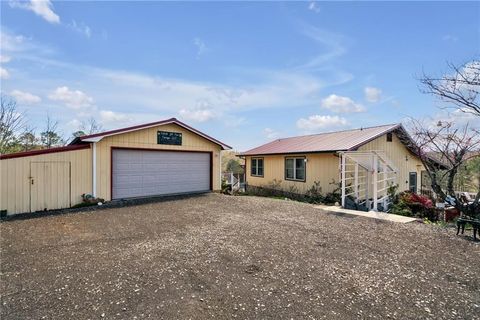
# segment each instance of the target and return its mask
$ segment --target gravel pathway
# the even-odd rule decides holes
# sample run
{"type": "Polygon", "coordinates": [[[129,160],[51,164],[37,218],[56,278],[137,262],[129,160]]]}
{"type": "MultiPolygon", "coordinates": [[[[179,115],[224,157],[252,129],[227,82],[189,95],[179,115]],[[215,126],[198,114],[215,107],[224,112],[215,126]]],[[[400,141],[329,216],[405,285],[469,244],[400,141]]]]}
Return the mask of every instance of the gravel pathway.
{"type": "Polygon", "coordinates": [[[328,214],[309,205],[296,202],[244,196],[238,197],[210,194],[185,199],[31,219],[0,223],[1,257],[1,319],[199,319],[207,318],[278,319],[480,319],[480,245],[465,237],[456,237],[453,230],[415,223],[397,224],[357,217],[328,214]]]}

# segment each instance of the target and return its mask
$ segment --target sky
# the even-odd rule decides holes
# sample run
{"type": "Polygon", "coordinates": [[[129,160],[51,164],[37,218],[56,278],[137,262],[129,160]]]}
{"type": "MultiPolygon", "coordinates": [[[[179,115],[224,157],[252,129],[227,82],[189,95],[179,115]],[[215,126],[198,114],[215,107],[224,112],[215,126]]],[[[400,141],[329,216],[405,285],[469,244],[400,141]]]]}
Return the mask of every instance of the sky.
{"type": "Polygon", "coordinates": [[[16,99],[19,110],[26,115],[29,125],[38,132],[43,129],[47,115],[58,121],[61,133],[67,138],[90,118],[95,118],[106,130],[175,117],[241,151],[284,137],[402,122],[410,117],[435,120],[453,116],[468,122],[464,114],[446,114],[438,100],[421,93],[418,78],[424,73],[439,76],[448,71],[447,62],[462,64],[477,59],[480,53],[480,2],[171,2],[145,2],[1,1],[0,92],[16,99]]]}

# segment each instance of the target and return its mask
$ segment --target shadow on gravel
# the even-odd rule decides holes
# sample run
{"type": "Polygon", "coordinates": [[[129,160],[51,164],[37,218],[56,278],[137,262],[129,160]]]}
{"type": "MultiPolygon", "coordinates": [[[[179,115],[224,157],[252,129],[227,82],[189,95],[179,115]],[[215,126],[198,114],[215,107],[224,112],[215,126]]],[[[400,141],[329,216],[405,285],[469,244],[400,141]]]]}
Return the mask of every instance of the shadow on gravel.
{"type": "Polygon", "coordinates": [[[3,223],[11,221],[33,219],[51,216],[84,212],[108,210],[114,208],[127,207],[145,204],[155,203],[180,200],[192,198],[197,198],[204,197],[211,192],[206,193],[186,194],[162,196],[139,198],[115,200],[105,203],[100,206],[96,205],[84,207],[52,210],[23,213],[11,215],[0,219],[0,223],[3,223]]]}

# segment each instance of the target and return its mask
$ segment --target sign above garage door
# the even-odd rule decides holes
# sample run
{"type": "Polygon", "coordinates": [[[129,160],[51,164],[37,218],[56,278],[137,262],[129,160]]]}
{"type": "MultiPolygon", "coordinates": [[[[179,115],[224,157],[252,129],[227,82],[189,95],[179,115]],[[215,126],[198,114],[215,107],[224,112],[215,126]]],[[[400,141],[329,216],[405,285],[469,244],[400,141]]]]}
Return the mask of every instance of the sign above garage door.
{"type": "Polygon", "coordinates": [[[182,135],[181,133],[173,132],[162,131],[158,131],[157,134],[157,144],[170,145],[182,145],[182,135]]]}

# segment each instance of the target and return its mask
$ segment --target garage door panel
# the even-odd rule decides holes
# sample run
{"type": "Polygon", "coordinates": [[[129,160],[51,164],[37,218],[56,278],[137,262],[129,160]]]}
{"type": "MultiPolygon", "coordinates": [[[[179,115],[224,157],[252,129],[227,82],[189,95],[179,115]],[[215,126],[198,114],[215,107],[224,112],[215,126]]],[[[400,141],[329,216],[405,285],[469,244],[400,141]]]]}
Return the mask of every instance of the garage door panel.
{"type": "Polygon", "coordinates": [[[112,199],[182,193],[210,191],[211,162],[209,153],[190,152],[156,151],[119,149],[112,152],[112,199]]]}

